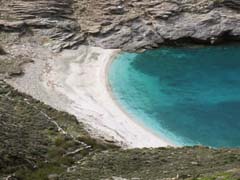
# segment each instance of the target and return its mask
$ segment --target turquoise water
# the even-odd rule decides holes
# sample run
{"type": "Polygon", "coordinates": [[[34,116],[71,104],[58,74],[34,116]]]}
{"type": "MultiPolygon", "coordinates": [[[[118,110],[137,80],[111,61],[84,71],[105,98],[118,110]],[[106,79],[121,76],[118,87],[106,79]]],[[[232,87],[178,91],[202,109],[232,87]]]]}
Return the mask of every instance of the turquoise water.
{"type": "Polygon", "coordinates": [[[156,50],[152,50],[137,54],[133,53],[124,53],[120,54],[110,67],[109,74],[109,81],[112,88],[113,94],[121,106],[140,123],[147,127],[152,131],[177,145],[205,145],[215,147],[240,147],[240,46],[223,46],[221,47],[187,48],[163,48],[156,50]]]}

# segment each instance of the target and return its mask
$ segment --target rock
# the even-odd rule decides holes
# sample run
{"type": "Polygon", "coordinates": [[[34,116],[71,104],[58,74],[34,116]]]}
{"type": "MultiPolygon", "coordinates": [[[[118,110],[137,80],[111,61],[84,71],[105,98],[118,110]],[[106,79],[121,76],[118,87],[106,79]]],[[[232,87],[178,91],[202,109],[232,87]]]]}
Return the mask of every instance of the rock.
{"type": "Polygon", "coordinates": [[[196,166],[200,164],[199,163],[194,161],[192,161],[191,164],[196,166]]]}
{"type": "MultiPolygon", "coordinates": [[[[97,23],[101,26],[96,29],[102,29],[94,31],[89,30],[89,34],[86,39],[89,45],[100,46],[104,48],[120,48],[127,51],[135,51],[154,48],[158,47],[162,44],[179,41],[179,40],[186,39],[196,42],[214,44],[228,37],[233,37],[238,41],[240,34],[240,16],[237,12],[229,10],[229,7],[225,1],[213,1],[199,0],[196,4],[195,0],[179,1],[178,2],[169,0],[165,1],[161,0],[147,2],[143,0],[138,1],[134,0],[130,0],[132,1],[124,4],[119,1],[111,1],[111,3],[98,2],[90,2],[91,6],[96,8],[95,12],[99,16],[92,16],[94,26],[90,26],[90,21],[87,26],[93,27],[97,27],[97,23]],[[90,35],[93,31],[95,35],[90,35]]],[[[81,23],[85,24],[85,20],[80,18],[81,23]]],[[[88,12],[88,6],[86,7],[86,12],[88,12]]]]}
{"type": "Polygon", "coordinates": [[[124,11],[124,6],[120,5],[119,5],[115,7],[111,7],[107,10],[109,10],[110,14],[118,14],[119,15],[124,14],[125,10],[124,11]]]}
{"type": "Polygon", "coordinates": [[[107,38],[101,37],[97,37],[95,38],[93,43],[96,43],[96,45],[101,46],[103,46],[107,48],[116,48],[123,47],[123,45],[129,42],[131,38],[131,33],[132,33],[130,28],[126,26],[125,26],[121,28],[121,30],[115,32],[110,36],[105,37],[107,38]]]}
{"type": "Polygon", "coordinates": [[[234,169],[230,170],[227,172],[231,174],[231,178],[234,179],[239,180],[240,178],[240,169],[234,169]]]}
{"type": "Polygon", "coordinates": [[[59,179],[59,175],[57,174],[51,174],[49,175],[48,176],[48,180],[58,180],[59,179]]]}
{"type": "Polygon", "coordinates": [[[93,46],[99,46],[105,48],[117,48],[129,51],[135,51],[155,48],[165,44],[180,42],[185,39],[191,42],[214,44],[226,39],[233,39],[237,41],[240,39],[240,15],[238,12],[240,2],[237,0],[186,0],[182,1],[164,0],[147,1],[145,0],[131,0],[126,2],[121,0],[104,1],[84,0],[80,1],[66,0],[61,1],[55,0],[40,0],[36,1],[32,0],[18,0],[14,1],[6,1],[7,5],[0,15],[0,31],[23,32],[27,30],[31,30],[39,36],[46,36],[53,40],[49,45],[56,53],[65,49],[76,48],[82,44],[87,44],[93,46]]]}
{"type": "Polygon", "coordinates": [[[6,55],[7,54],[3,48],[3,47],[0,46],[0,55],[6,55]]]}
{"type": "Polygon", "coordinates": [[[26,25],[25,22],[21,21],[17,21],[9,22],[4,20],[0,20],[0,30],[5,31],[12,32],[16,31],[18,32],[24,29],[25,29],[26,25]]]}
{"type": "Polygon", "coordinates": [[[112,179],[113,180],[128,180],[126,178],[118,177],[113,176],[112,179]]]}
{"type": "Polygon", "coordinates": [[[223,0],[222,3],[223,5],[232,9],[240,10],[240,1],[238,0],[223,0]]]}

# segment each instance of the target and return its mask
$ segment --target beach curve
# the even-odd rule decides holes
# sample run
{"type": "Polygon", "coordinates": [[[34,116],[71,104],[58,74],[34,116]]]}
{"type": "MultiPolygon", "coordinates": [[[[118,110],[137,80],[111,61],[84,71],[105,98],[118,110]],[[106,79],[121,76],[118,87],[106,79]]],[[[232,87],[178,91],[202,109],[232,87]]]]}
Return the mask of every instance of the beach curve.
{"type": "Polygon", "coordinates": [[[25,75],[19,78],[8,80],[10,84],[19,90],[28,94],[59,110],[65,111],[76,116],[78,120],[84,123],[92,136],[115,142],[125,148],[159,147],[168,146],[174,146],[172,143],[156,135],[130,117],[118,104],[112,95],[111,88],[108,82],[108,69],[115,56],[121,51],[119,50],[112,50],[86,46],[82,46],[77,50],[66,50],[56,56],[45,59],[36,59],[34,64],[30,64],[26,69],[25,75]]]}

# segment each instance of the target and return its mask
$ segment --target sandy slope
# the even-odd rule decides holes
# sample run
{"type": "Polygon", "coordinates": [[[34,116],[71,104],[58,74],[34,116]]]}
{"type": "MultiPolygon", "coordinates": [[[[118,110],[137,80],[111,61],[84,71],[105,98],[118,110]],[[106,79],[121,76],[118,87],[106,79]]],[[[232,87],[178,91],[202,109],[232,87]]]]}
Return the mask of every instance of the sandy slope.
{"type": "Polygon", "coordinates": [[[60,110],[64,110],[76,116],[78,119],[86,124],[92,135],[100,137],[110,141],[115,141],[123,146],[128,148],[143,147],[157,147],[171,145],[166,141],[161,139],[150,132],[138,124],[125,113],[121,109],[113,99],[107,83],[106,71],[113,58],[120,50],[106,50],[99,48],[82,46],[77,50],[66,50],[57,56],[43,60],[35,59],[35,63],[26,67],[26,73],[23,77],[11,80],[9,80],[9,83],[17,88],[21,91],[25,92],[42,101],[60,110]]]}

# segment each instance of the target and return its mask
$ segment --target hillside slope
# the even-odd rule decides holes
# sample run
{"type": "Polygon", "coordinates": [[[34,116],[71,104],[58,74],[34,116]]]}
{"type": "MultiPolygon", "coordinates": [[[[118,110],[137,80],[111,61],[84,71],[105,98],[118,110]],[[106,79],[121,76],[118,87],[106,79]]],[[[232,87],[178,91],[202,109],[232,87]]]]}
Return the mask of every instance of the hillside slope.
{"type": "Polygon", "coordinates": [[[59,112],[26,95],[19,93],[2,81],[0,81],[0,142],[0,179],[26,179],[26,180],[59,179],[73,180],[79,178],[83,180],[114,179],[114,177],[131,178],[146,180],[151,180],[168,178],[183,179],[191,179],[202,178],[206,176],[221,176],[234,180],[240,178],[240,149],[213,149],[201,147],[166,148],[121,150],[114,145],[96,140],[91,138],[85,130],[83,125],[77,121],[74,117],[62,112],[59,112]]]}

